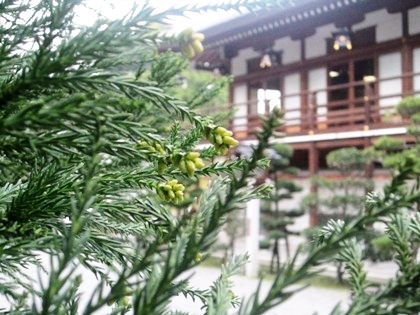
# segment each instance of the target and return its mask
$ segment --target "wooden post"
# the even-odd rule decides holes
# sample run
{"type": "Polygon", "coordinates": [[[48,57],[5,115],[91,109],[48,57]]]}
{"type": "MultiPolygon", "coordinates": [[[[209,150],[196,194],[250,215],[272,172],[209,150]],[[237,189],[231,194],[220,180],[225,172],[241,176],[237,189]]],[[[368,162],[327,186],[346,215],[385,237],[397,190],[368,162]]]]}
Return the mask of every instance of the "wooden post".
{"type": "Polygon", "coordinates": [[[354,111],[355,107],[355,87],[352,83],[355,82],[355,76],[354,71],[355,73],[354,66],[354,62],[350,62],[348,71],[349,77],[349,82],[352,85],[349,85],[348,92],[348,100],[349,102],[347,106],[347,113],[349,113],[349,117],[347,117],[347,118],[350,123],[350,125],[354,125],[355,123],[354,111]]]}
{"type": "Polygon", "coordinates": [[[402,72],[403,76],[402,81],[402,86],[403,98],[411,94],[413,90],[413,79],[412,75],[406,75],[413,72],[413,61],[412,48],[407,43],[407,39],[410,36],[409,31],[408,10],[405,6],[402,11],[402,26],[403,34],[401,51],[402,63],[402,72]]]}
{"type": "Polygon", "coordinates": [[[402,83],[402,89],[403,97],[405,97],[411,95],[413,90],[413,76],[408,74],[411,74],[413,70],[413,62],[412,64],[413,57],[412,52],[412,48],[407,45],[405,37],[402,40],[401,56],[402,58],[402,76],[403,74],[402,83]]]}
{"type": "MultiPolygon", "coordinates": [[[[311,142],[310,144],[309,153],[309,165],[310,177],[311,177],[317,174],[319,169],[319,153],[317,148],[315,142],[311,142]]],[[[317,226],[318,222],[318,204],[315,204],[311,206],[310,211],[310,222],[309,222],[311,227],[316,226],[317,226]]],[[[310,191],[311,195],[312,194],[318,195],[318,189],[317,185],[311,182],[310,191]]]]}
{"type": "Polygon", "coordinates": [[[309,128],[308,122],[308,118],[306,115],[308,112],[308,100],[309,102],[307,90],[308,86],[307,78],[307,74],[306,70],[301,72],[300,81],[301,91],[305,91],[300,94],[300,109],[301,125],[301,129],[303,130],[307,130],[305,129],[309,128]]]}
{"type": "Polygon", "coordinates": [[[364,97],[365,117],[365,124],[364,129],[367,130],[368,130],[371,122],[371,100],[373,95],[372,90],[372,88],[369,82],[364,82],[364,97]]]}
{"type": "MultiPolygon", "coordinates": [[[[365,169],[365,177],[367,180],[371,180],[373,178],[374,172],[374,166],[372,161],[370,161],[366,164],[365,169]]],[[[370,147],[371,145],[371,139],[370,137],[366,137],[364,140],[364,149],[366,149],[370,147]]],[[[368,189],[367,188],[365,192],[366,194],[370,192],[372,192],[368,189]]]]}
{"type": "Polygon", "coordinates": [[[316,92],[312,92],[309,94],[310,98],[308,109],[308,120],[309,130],[309,134],[313,134],[316,127],[316,114],[317,108],[316,92]]]}

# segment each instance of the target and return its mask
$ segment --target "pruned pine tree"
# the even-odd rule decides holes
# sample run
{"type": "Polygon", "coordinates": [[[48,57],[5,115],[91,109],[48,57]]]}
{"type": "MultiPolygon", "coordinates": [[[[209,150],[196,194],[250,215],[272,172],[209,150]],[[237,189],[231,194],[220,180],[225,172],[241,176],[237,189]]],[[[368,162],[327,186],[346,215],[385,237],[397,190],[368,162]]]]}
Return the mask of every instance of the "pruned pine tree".
{"type": "Polygon", "coordinates": [[[298,174],[298,169],[290,166],[290,160],[293,155],[293,150],[290,145],[282,143],[276,143],[269,148],[266,153],[270,161],[270,166],[268,170],[268,175],[273,185],[273,189],[268,199],[263,201],[263,206],[261,210],[263,215],[262,219],[262,223],[268,238],[272,244],[272,255],[270,265],[270,272],[277,272],[280,268],[280,240],[285,240],[287,259],[290,255],[289,236],[299,234],[298,232],[290,230],[290,226],[293,225],[295,218],[303,215],[304,211],[299,208],[291,209],[283,205],[286,200],[293,198],[293,194],[303,189],[287,176],[298,174]]]}
{"type": "Polygon", "coordinates": [[[419,176],[420,170],[417,158],[413,154],[403,155],[395,166],[391,182],[385,186],[383,192],[373,192],[366,195],[364,211],[353,219],[347,220],[330,220],[316,235],[313,240],[314,244],[307,255],[298,250],[295,254],[278,272],[268,292],[262,293],[259,286],[254,294],[241,305],[238,313],[242,315],[250,315],[263,314],[275,306],[280,304],[300,290],[304,289],[304,285],[291,287],[319,272],[319,268],[314,268],[325,262],[330,262],[332,258],[343,263],[348,277],[352,295],[349,305],[338,305],[331,311],[331,315],[347,315],[400,314],[411,315],[420,313],[420,261],[414,257],[417,250],[412,245],[420,241],[420,215],[417,210],[417,205],[420,200],[420,192],[413,184],[413,180],[419,176]],[[374,222],[381,222],[386,224],[386,232],[391,240],[396,253],[394,259],[398,265],[398,271],[393,279],[380,286],[367,280],[367,275],[364,269],[364,245],[357,240],[374,222]]]}
{"type": "MultiPolygon", "coordinates": [[[[318,179],[319,191],[326,191],[326,195],[321,193],[318,198],[319,204],[323,206],[326,211],[334,214],[344,220],[348,220],[348,216],[355,216],[358,212],[363,211],[366,191],[372,190],[373,185],[373,181],[363,177],[364,168],[367,164],[367,160],[363,151],[353,147],[337,149],[331,152],[327,155],[327,164],[329,168],[337,170],[340,174],[340,178],[332,179],[318,179]]],[[[338,260],[336,269],[337,279],[339,283],[343,283],[343,275],[342,262],[338,260]]]]}
{"type": "MultiPolygon", "coordinates": [[[[398,113],[403,116],[410,119],[411,124],[407,127],[407,133],[413,138],[406,142],[400,139],[387,136],[383,136],[374,142],[374,148],[372,155],[378,159],[384,167],[394,173],[398,165],[408,159],[415,160],[416,162],[414,166],[415,169],[420,169],[420,161],[418,157],[420,154],[420,97],[405,97],[396,107],[398,113]]],[[[417,175],[412,178],[413,189],[420,190],[420,176],[417,175]]],[[[417,241],[412,244],[413,257],[415,258],[420,247],[420,242],[417,241]]],[[[417,202],[414,208],[415,213],[420,213],[420,203],[417,202]]]]}

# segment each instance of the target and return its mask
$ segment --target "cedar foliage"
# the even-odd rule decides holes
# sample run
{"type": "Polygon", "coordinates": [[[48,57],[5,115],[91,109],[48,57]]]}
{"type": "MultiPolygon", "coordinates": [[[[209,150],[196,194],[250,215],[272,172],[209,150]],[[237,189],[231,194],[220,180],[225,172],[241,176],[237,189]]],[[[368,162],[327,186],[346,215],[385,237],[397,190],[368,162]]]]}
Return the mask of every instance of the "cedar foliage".
{"type": "MultiPolygon", "coordinates": [[[[0,63],[0,199],[0,255],[1,293],[11,306],[1,306],[2,311],[14,314],[90,314],[103,309],[108,304],[117,305],[114,313],[131,308],[135,314],[162,314],[173,296],[181,293],[194,295],[211,302],[212,293],[191,292],[185,281],[174,280],[184,271],[196,265],[213,243],[226,215],[250,199],[265,193],[265,186],[243,191],[252,172],[265,164],[257,148],[254,156],[246,161],[207,164],[212,158],[236,143],[227,130],[223,135],[222,142],[199,153],[193,148],[204,138],[222,132],[209,119],[198,116],[189,108],[197,105],[179,100],[167,93],[187,63],[180,54],[169,51],[159,53],[158,46],[163,42],[176,43],[179,38],[161,33],[169,16],[181,16],[187,11],[214,10],[213,6],[181,8],[158,11],[148,5],[136,6],[121,19],[110,20],[100,16],[91,26],[77,26],[73,22],[77,10],[86,5],[80,0],[3,1],[0,7],[2,19],[1,29],[2,35],[0,63]],[[183,182],[195,177],[219,175],[200,200],[198,213],[175,218],[171,211],[171,204],[183,200],[183,182]],[[85,306],[80,306],[77,288],[83,280],[76,268],[79,264],[90,270],[100,281],[85,306]],[[25,266],[38,265],[40,276],[25,273],[25,266]]],[[[210,89],[200,96],[201,103],[216,93],[210,89]]],[[[240,9],[242,3],[222,5],[226,9],[240,9]]],[[[246,259],[241,258],[225,271],[229,273],[246,259]]],[[[266,127],[264,139],[270,137],[270,126],[266,127]]],[[[206,304],[209,312],[220,305],[206,304]]],[[[260,5],[254,4],[249,9],[258,9],[260,5]]]]}
{"type": "MultiPolygon", "coordinates": [[[[347,314],[412,313],[419,310],[419,267],[412,259],[409,243],[420,234],[418,216],[408,217],[399,211],[419,201],[419,191],[408,191],[406,183],[418,170],[410,159],[398,165],[396,176],[383,195],[370,195],[365,215],[351,222],[331,222],[318,237],[318,246],[298,264],[299,252],[279,271],[269,292],[264,295],[258,290],[249,300],[242,303],[232,294],[229,277],[238,271],[247,257],[235,258],[223,268],[221,277],[207,290],[194,289],[179,275],[204,260],[228,214],[239,210],[247,200],[267,195],[267,186],[249,187],[249,180],[256,169],[268,166],[263,154],[274,131],[280,124],[281,113],[276,110],[262,121],[263,128],[255,134],[259,142],[250,158],[209,164],[211,159],[236,143],[228,131],[197,115],[188,107],[189,103],[180,101],[168,92],[186,63],[181,55],[170,51],[159,53],[156,47],[163,42],[175,43],[178,38],[160,33],[159,25],[164,26],[167,16],[181,16],[187,11],[214,10],[216,6],[195,6],[157,11],[148,5],[136,6],[122,19],[110,20],[100,16],[91,26],[78,26],[73,23],[75,9],[84,5],[82,0],[6,1],[1,2],[0,102],[0,295],[8,300],[0,305],[3,314],[185,314],[169,308],[172,297],[182,294],[202,301],[204,314],[226,314],[232,305],[239,304],[239,314],[261,314],[290,297],[297,289],[288,286],[316,273],[311,269],[341,249],[340,256],[348,267],[356,299],[347,314]],[[395,280],[373,294],[366,294],[366,283],[356,247],[349,239],[364,230],[364,225],[389,218],[389,233],[397,249],[400,272],[395,280]],[[203,176],[216,176],[199,199],[197,210],[175,218],[170,205],[183,200],[184,180],[203,176]],[[88,269],[99,279],[92,293],[85,298],[79,288],[85,281],[80,268],[88,269]],[[196,144],[205,137],[214,144],[200,152],[195,151],[196,144]],[[37,273],[27,272],[25,268],[36,266],[37,273]]],[[[237,1],[217,7],[239,9],[244,6],[255,11],[269,5],[271,1],[249,2],[237,1]]]]}

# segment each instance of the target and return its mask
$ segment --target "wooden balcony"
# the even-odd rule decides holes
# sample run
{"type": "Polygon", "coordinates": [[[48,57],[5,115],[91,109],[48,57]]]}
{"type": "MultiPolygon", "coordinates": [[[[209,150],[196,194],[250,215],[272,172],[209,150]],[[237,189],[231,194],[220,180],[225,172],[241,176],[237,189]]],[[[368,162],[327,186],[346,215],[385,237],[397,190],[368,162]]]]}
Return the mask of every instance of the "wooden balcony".
{"type": "Polygon", "coordinates": [[[252,139],[254,129],[260,126],[259,115],[267,114],[274,104],[281,107],[284,113],[284,124],[279,131],[285,132],[287,136],[333,133],[351,131],[381,129],[405,126],[408,122],[406,118],[401,116],[396,113],[395,107],[402,98],[413,95],[420,95],[420,90],[411,88],[416,80],[420,83],[420,73],[407,73],[400,76],[383,79],[372,82],[360,81],[349,84],[343,84],[331,86],[325,89],[300,91],[302,92],[297,94],[283,95],[279,99],[250,100],[245,103],[233,103],[228,105],[235,108],[246,108],[248,113],[256,113],[241,116],[237,112],[231,122],[231,128],[238,139],[252,139]],[[343,93],[346,97],[336,98],[340,91],[347,91],[347,95],[343,93]]]}

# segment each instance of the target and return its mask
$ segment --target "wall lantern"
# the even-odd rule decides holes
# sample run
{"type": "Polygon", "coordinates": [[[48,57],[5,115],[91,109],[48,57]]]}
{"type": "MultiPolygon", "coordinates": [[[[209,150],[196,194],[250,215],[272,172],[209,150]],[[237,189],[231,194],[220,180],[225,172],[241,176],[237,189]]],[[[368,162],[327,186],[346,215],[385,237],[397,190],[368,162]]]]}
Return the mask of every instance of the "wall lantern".
{"type": "Polygon", "coordinates": [[[267,49],[263,51],[260,63],[259,65],[261,69],[273,67],[271,66],[278,64],[279,60],[278,53],[274,51],[271,49],[267,49]]]}
{"type": "Polygon", "coordinates": [[[333,32],[333,47],[335,51],[338,51],[343,49],[350,50],[352,49],[352,44],[351,40],[350,33],[347,29],[340,29],[339,31],[335,32],[333,32]]]}

